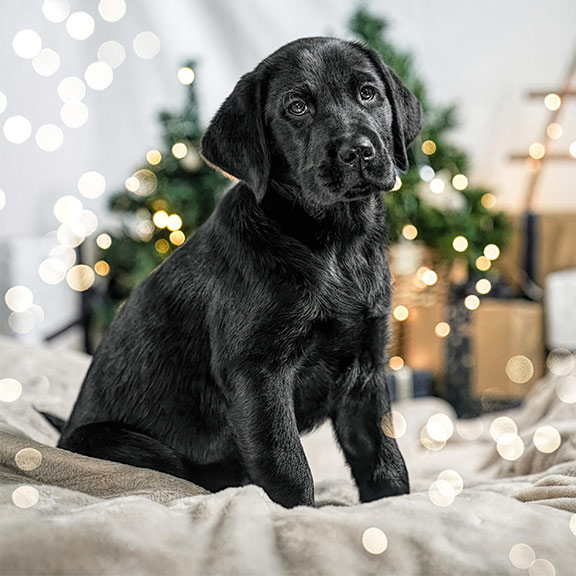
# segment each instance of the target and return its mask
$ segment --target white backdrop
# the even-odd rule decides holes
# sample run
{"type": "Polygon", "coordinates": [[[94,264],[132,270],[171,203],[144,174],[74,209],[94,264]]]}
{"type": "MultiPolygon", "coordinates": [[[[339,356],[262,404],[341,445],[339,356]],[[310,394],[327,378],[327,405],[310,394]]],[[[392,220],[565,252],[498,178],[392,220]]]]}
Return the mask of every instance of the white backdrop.
{"type": "MultiPolygon", "coordinates": [[[[141,165],[147,150],[161,146],[158,111],[180,108],[186,92],[176,79],[176,71],[187,58],[197,59],[196,78],[204,120],[208,120],[241,75],[282,44],[301,36],[318,35],[347,36],[347,22],[357,4],[351,0],[168,0],[127,0],[126,16],[113,24],[100,18],[97,0],[71,0],[72,11],[86,11],[95,19],[95,32],[85,40],[73,40],[66,30],[66,23],[50,23],[42,13],[42,0],[0,0],[0,91],[6,96],[6,110],[0,112],[0,128],[10,116],[23,115],[31,121],[32,135],[24,144],[11,144],[0,131],[0,187],[7,201],[0,211],[0,239],[5,247],[0,257],[13,263],[1,266],[0,291],[15,283],[28,285],[46,308],[45,332],[65,322],[63,305],[72,295],[65,286],[43,286],[37,275],[38,260],[43,258],[41,237],[59,226],[52,209],[56,200],[66,194],[78,195],[77,181],[81,174],[94,169],[106,177],[107,193],[119,189],[133,170],[141,165]],[[60,119],[61,101],[56,91],[59,82],[68,75],[83,78],[86,67],[97,60],[96,52],[102,41],[118,40],[126,49],[126,61],[114,71],[114,82],[105,91],[88,90],[84,101],[89,111],[89,119],[81,128],[67,128],[60,119]],[[42,37],[43,47],[54,49],[60,56],[60,69],[51,77],[37,75],[30,61],[17,56],[12,46],[14,36],[22,29],[32,29],[42,37]],[[41,151],[34,138],[37,128],[51,122],[63,128],[64,142],[56,152],[41,151]],[[162,41],[159,53],[148,61],[137,56],[131,46],[136,34],[151,30],[162,41]]],[[[493,187],[501,206],[520,211],[527,174],[521,163],[510,163],[508,153],[523,151],[541,135],[548,114],[541,102],[526,99],[527,91],[557,89],[576,48],[576,3],[572,0],[487,0],[480,2],[409,0],[374,0],[367,5],[390,19],[398,45],[411,51],[435,102],[459,104],[461,124],[453,138],[468,150],[472,159],[471,182],[493,187]]],[[[546,167],[536,203],[541,210],[576,209],[576,161],[546,167]]],[[[564,135],[556,146],[565,150],[576,139],[575,102],[566,104],[563,116],[564,135]]],[[[84,200],[84,205],[105,221],[106,194],[95,200],[84,200]]]]}

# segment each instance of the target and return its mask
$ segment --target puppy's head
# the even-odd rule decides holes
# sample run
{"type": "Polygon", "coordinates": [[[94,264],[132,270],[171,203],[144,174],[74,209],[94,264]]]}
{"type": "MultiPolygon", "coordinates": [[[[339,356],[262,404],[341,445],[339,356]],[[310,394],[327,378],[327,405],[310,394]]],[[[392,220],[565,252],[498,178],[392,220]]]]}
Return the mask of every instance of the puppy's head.
{"type": "Polygon", "coordinates": [[[202,154],[210,164],[243,181],[252,189],[259,202],[272,179],[307,204],[325,205],[362,198],[393,188],[396,168],[403,171],[408,167],[406,148],[420,131],[422,107],[393,71],[382,62],[376,53],[360,45],[331,38],[305,38],[288,44],[263,61],[254,71],[242,77],[232,93],[218,111],[203,137],[202,154]]]}

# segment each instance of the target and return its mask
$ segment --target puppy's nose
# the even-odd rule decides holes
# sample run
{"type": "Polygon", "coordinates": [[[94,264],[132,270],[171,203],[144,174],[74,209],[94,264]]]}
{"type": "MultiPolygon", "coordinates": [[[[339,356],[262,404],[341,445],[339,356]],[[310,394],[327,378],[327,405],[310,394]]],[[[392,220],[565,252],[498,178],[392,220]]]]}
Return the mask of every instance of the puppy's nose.
{"type": "Polygon", "coordinates": [[[375,148],[367,136],[360,136],[353,139],[343,142],[338,151],[338,157],[343,164],[354,165],[358,160],[367,162],[373,159],[376,154],[375,148]]]}

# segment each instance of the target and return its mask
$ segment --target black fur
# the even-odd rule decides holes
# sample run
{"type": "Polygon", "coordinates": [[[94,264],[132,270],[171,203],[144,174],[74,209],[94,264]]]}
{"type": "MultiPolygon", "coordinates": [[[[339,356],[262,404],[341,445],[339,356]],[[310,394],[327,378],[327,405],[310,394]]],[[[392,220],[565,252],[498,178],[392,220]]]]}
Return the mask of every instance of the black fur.
{"type": "Polygon", "coordinates": [[[189,479],[211,490],[251,483],[262,486],[273,500],[285,506],[314,505],[313,480],[298,436],[330,418],[364,502],[409,491],[406,467],[395,441],[382,432],[382,418],[391,410],[385,376],[385,352],[390,304],[390,280],[386,257],[386,224],[380,193],[393,187],[396,167],[407,168],[406,148],[420,128],[420,106],[414,97],[374,53],[359,45],[328,38],[307,38],[286,45],[244,76],[215,116],[204,137],[202,152],[208,162],[241,180],[222,200],[210,219],[132,293],[99,346],[59,446],[77,452],[163,471],[189,479]]]}

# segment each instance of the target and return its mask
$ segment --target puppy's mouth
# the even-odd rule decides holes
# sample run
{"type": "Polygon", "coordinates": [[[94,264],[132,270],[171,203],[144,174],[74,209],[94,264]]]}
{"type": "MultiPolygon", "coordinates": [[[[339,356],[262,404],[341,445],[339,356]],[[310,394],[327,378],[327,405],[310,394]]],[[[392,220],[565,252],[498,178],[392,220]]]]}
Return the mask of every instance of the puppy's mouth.
{"type": "Polygon", "coordinates": [[[373,195],[388,191],[392,189],[395,183],[395,176],[393,180],[387,179],[378,180],[366,179],[358,183],[351,187],[342,195],[341,199],[345,201],[351,201],[364,199],[373,195]]]}

